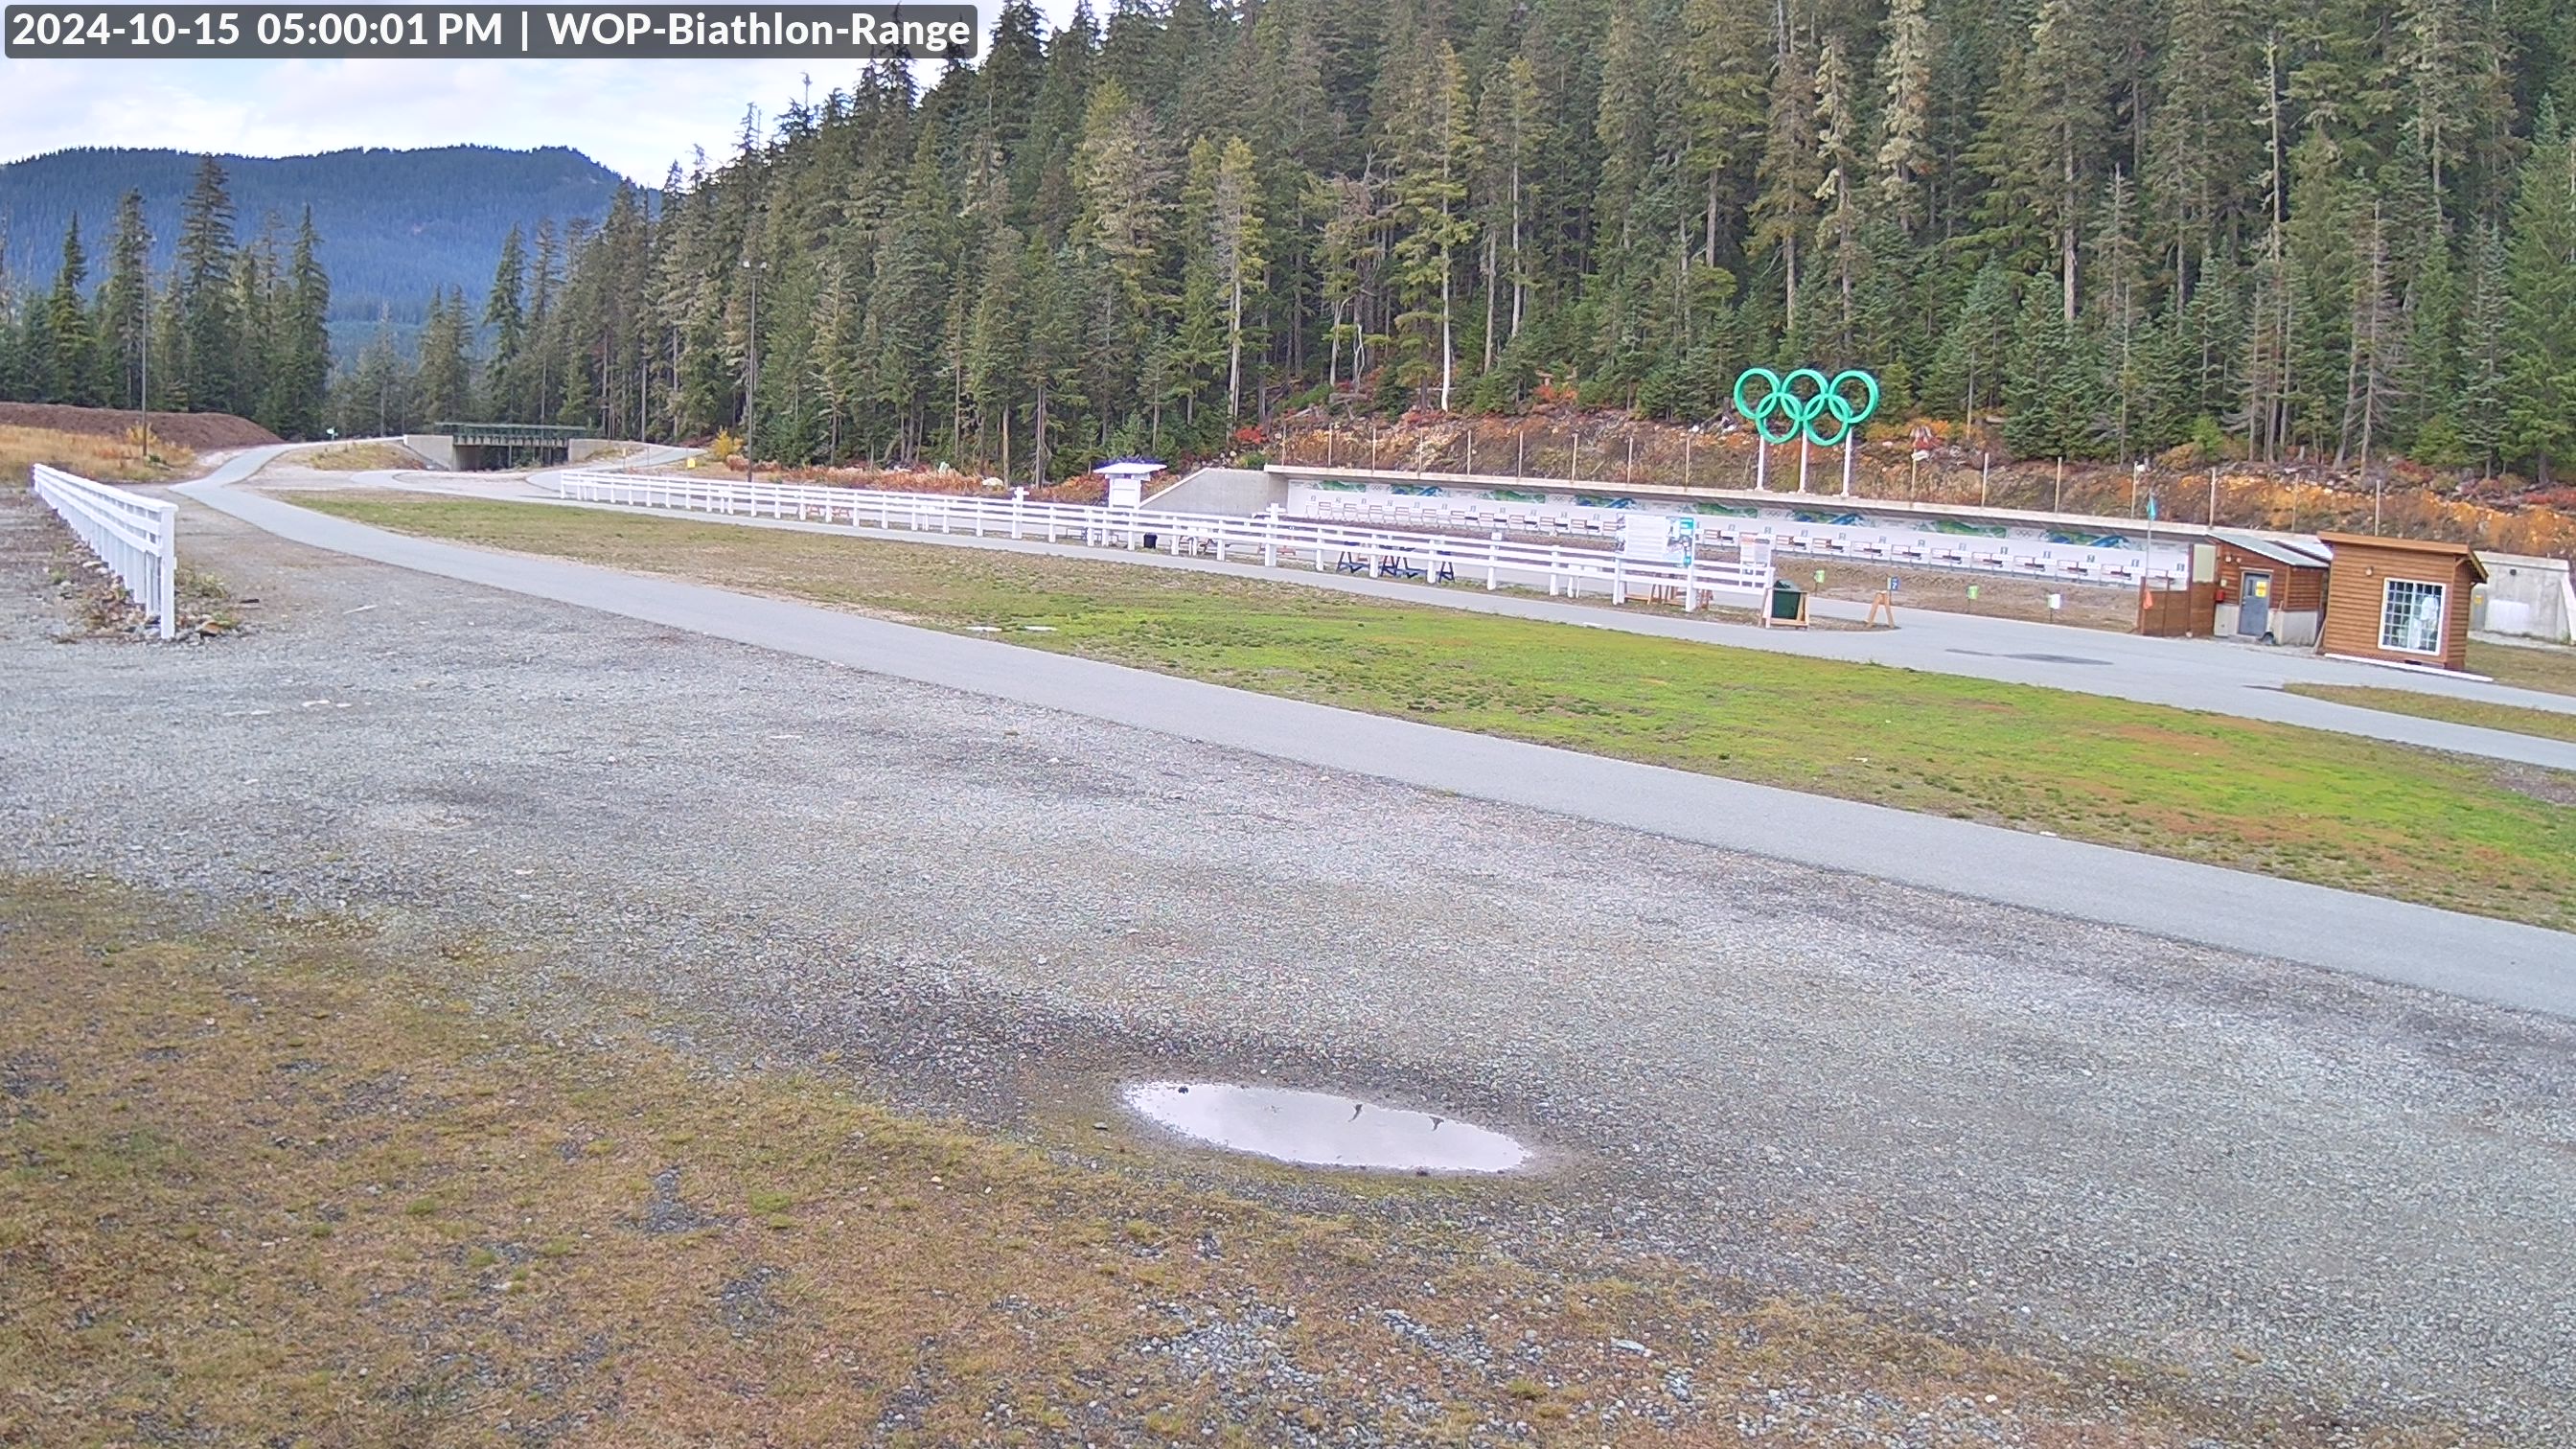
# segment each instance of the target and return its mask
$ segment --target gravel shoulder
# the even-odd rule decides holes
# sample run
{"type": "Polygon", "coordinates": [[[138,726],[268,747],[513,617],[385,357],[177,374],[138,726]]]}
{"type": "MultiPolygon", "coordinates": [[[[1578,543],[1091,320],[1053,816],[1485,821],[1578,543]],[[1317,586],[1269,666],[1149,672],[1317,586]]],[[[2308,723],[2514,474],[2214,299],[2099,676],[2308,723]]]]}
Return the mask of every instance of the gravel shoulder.
{"type": "MultiPolygon", "coordinates": [[[[396,941],[469,937],[526,949],[529,998],[596,987],[649,993],[727,1024],[699,1046],[745,1065],[839,1059],[873,1092],[1045,1143],[1081,1143],[1123,1078],[1191,1074],[1334,1088],[1519,1131],[1550,1149],[1553,1170],[1478,1200],[1462,1224],[1527,1244],[1606,1246],[1772,1290],[1841,1293],[1904,1322],[2177,1369],[2194,1391],[2260,1401],[2309,1426],[2433,1419],[2535,1446],[2576,1437],[2576,1027],[2439,997],[1275,761],[871,675],[301,549],[188,502],[188,539],[238,597],[246,635],[177,647],[55,642],[34,582],[12,568],[0,630],[0,859],[13,869],[108,872],[145,888],[359,914],[396,941]]],[[[1301,1207],[1404,1214],[1341,1183],[1171,1152],[1168,1170],[1301,1207]]]]}

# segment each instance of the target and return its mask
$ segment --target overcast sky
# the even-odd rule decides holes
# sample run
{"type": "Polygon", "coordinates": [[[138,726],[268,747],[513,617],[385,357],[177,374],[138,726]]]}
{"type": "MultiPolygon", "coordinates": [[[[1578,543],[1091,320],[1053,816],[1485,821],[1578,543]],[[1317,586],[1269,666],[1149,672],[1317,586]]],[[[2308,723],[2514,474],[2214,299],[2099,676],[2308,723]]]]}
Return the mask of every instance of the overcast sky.
{"type": "MultiPolygon", "coordinates": [[[[0,59],[0,162],[78,146],[166,147],[186,151],[278,156],[371,146],[406,148],[475,143],[507,147],[570,146],[647,186],[659,184],[672,161],[687,165],[693,146],[721,158],[737,133],[746,103],[758,106],[765,122],[803,91],[808,73],[816,99],[856,76],[858,62],[830,63],[838,69],[791,61],[80,61],[0,59]]],[[[1071,14],[1073,0],[1039,0],[1052,18],[1071,14]]],[[[980,4],[988,37],[995,4],[980,4]]]]}

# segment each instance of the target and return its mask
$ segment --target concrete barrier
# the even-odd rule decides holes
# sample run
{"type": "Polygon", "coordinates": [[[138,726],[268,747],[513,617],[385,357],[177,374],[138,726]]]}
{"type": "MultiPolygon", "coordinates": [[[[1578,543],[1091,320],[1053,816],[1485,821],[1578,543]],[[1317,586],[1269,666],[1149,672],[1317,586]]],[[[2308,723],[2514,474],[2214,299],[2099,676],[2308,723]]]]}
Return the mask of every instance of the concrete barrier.
{"type": "Polygon", "coordinates": [[[2475,602],[2474,631],[2567,645],[2576,639],[2576,584],[2571,584],[2571,566],[2567,560],[2481,551],[2477,556],[2489,575],[2475,602]]]}
{"type": "Polygon", "coordinates": [[[404,447],[435,467],[454,471],[459,466],[453,439],[441,434],[420,435],[404,435],[400,440],[404,447]]]}
{"type": "Polygon", "coordinates": [[[1147,506],[1173,512],[1250,516],[1287,502],[1291,482],[1286,478],[1260,470],[1204,466],[1145,500],[1147,506]]]}

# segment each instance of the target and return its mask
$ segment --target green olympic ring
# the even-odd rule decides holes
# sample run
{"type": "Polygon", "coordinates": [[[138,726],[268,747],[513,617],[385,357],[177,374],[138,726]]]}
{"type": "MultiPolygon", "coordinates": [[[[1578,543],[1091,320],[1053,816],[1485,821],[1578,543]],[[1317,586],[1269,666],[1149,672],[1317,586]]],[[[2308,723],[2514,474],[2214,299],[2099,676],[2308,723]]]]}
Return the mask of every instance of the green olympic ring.
{"type": "Polygon", "coordinates": [[[1733,403],[1767,444],[1787,444],[1802,437],[1819,447],[1838,445],[1876,411],[1880,398],[1877,380],[1864,370],[1846,370],[1829,379],[1819,370],[1808,366],[1794,370],[1784,378],[1765,367],[1751,367],[1739,375],[1733,390],[1733,403]],[[1747,387],[1757,379],[1767,385],[1758,401],[1747,401],[1747,387]],[[1856,383],[1866,396],[1857,402],[1846,395],[1846,389],[1856,383]],[[1786,430],[1775,434],[1770,420],[1775,416],[1785,419],[1786,430]],[[1835,426],[1829,435],[1819,425],[1828,420],[1835,426]],[[1809,390],[1799,390],[1803,380],[1809,390]]]}

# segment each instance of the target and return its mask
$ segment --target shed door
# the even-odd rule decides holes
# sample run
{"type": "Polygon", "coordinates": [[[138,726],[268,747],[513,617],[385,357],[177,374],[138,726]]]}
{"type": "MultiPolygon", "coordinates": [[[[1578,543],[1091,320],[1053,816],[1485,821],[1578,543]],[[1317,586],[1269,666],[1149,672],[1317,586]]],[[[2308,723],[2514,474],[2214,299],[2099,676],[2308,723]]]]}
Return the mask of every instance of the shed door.
{"type": "Polygon", "coordinates": [[[2269,617],[2272,601],[2273,576],[2270,572],[2247,570],[2241,574],[2241,597],[2239,611],[2239,632],[2241,636],[2258,638],[2270,632],[2269,617]]]}

